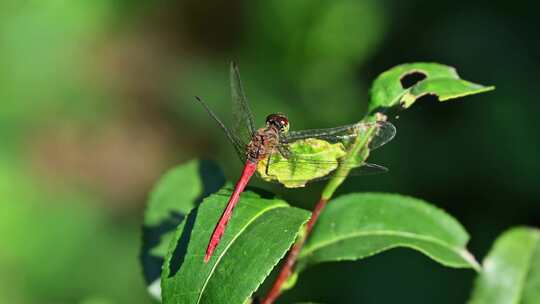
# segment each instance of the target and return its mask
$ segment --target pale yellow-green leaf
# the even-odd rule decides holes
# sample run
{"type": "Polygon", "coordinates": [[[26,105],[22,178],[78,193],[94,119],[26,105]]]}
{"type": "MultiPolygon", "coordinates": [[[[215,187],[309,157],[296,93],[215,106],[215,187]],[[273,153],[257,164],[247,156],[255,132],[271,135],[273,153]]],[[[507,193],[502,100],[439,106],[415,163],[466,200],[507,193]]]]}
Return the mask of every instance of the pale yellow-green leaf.
{"type": "Polygon", "coordinates": [[[289,188],[303,187],[311,180],[326,176],[337,168],[338,164],[338,159],[346,154],[345,147],[340,143],[330,143],[323,140],[313,138],[298,140],[288,145],[288,147],[294,157],[287,159],[277,152],[272,156],[267,171],[267,158],[258,163],[257,170],[263,180],[270,181],[276,181],[289,188]]]}

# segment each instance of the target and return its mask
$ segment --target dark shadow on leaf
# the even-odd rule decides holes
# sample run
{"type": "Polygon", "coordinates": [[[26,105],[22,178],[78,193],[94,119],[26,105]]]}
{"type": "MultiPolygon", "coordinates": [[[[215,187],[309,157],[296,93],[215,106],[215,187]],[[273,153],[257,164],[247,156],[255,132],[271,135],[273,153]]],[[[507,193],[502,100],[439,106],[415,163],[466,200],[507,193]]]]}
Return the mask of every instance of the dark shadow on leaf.
{"type": "Polygon", "coordinates": [[[222,171],[218,165],[214,162],[209,160],[200,160],[198,169],[199,175],[202,181],[203,187],[201,194],[195,200],[195,207],[201,203],[204,198],[218,191],[225,183],[225,177],[222,171]]]}
{"type": "Polygon", "coordinates": [[[419,71],[412,71],[400,77],[401,86],[405,89],[407,89],[415,85],[419,82],[427,78],[427,74],[424,73],[419,71]]]}
{"type": "MultiPolygon", "coordinates": [[[[140,260],[143,267],[143,272],[145,280],[148,285],[160,277],[162,266],[164,261],[164,257],[151,254],[151,250],[158,246],[162,242],[166,240],[162,239],[164,235],[176,229],[186,216],[186,214],[171,210],[169,216],[156,226],[143,226],[142,237],[142,247],[140,256],[140,260]]],[[[215,162],[208,160],[199,160],[198,175],[202,182],[202,190],[199,196],[194,199],[193,203],[193,207],[197,207],[202,202],[204,198],[218,191],[225,183],[225,177],[219,166],[215,162]]],[[[190,234],[186,235],[184,234],[191,231],[191,229],[185,229],[179,242],[186,245],[189,240],[190,234]]],[[[183,259],[182,254],[182,260],[178,262],[176,272],[179,268],[183,259]]],[[[186,221],[186,228],[191,224],[186,221]]],[[[180,253],[175,251],[175,254],[180,253]]]]}
{"type": "Polygon", "coordinates": [[[276,196],[275,194],[271,192],[260,188],[247,186],[249,187],[246,187],[246,191],[250,191],[255,193],[261,197],[261,198],[268,199],[272,199],[276,196]]]}
{"type": "MultiPolygon", "coordinates": [[[[169,277],[174,277],[181,267],[184,261],[187,250],[190,240],[193,228],[198,214],[198,208],[192,211],[188,216],[185,221],[185,225],[176,247],[173,253],[169,267],[169,277]]],[[[276,196],[272,193],[258,188],[248,187],[248,190],[254,192],[258,195],[264,198],[270,199],[276,196]]]]}
{"type": "Polygon", "coordinates": [[[180,237],[178,240],[177,245],[172,255],[171,260],[169,266],[169,277],[175,276],[178,271],[181,267],[184,261],[191,235],[195,222],[198,212],[198,207],[190,213],[186,219],[186,221],[180,237]]]}
{"type": "Polygon", "coordinates": [[[159,245],[162,240],[162,236],[176,228],[181,223],[185,216],[185,215],[171,211],[169,218],[163,221],[158,226],[143,226],[143,234],[142,232],[143,243],[140,258],[143,268],[143,274],[147,284],[151,283],[160,277],[161,271],[161,267],[164,261],[164,257],[155,256],[150,253],[151,250],[159,245]]]}

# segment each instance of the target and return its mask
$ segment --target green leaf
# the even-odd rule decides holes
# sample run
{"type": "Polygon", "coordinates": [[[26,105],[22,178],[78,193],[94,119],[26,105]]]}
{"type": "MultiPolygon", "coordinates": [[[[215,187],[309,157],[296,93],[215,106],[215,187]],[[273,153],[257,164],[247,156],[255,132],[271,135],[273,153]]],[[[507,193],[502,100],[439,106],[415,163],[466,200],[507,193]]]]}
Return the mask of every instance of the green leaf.
{"type": "Polygon", "coordinates": [[[310,265],[323,262],[361,259],[397,247],[404,247],[417,250],[445,266],[459,268],[470,268],[479,269],[479,265],[465,247],[469,237],[463,227],[453,218],[441,210],[419,199],[394,194],[374,193],[345,195],[329,202],[327,207],[320,217],[299,257],[298,272],[310,265]]]}
{"type": "Polygon", "coordinates": [[[511,229],[500,236],[496,241],[493,247],[483,262],[483,270],[476,279],[475,286],[470,303],[475,304],[535,304],[540,303],[540,230],[531,228],[520,227],[511,229]]]}
{"type": "Polygon", "coordinates": [[[227,188],[205,199],[199,207],[193,210],[178,228],[166,258],[162,275],[163,303],[214,303],[244,303],[258,287],[286,252],[294,241],[300,229],[310,216],[308,211],[288,206],[286,202],[273,198],[264,198],[252,192],[243,193],[219,245],[209,263],[204,263],[204,254],[213,229],[224,209],[231,191],[227,188]]]}
{"type": "Polygon", "coordinates": [[[279,153],[273,154],[267,174],[266,170],[267,164],[267,158],[258,162],[257,171],[263,180],[269,181],[276,180],[288,188],[303,187],[311,180],[325,176],[337,168],[338,159],[346,154],[344,145],[340,143],[330,143],[326,141],[314,138],[308,138],[310,139],[298,140],[288,145],[289,150],[295,155],[302,157],[302,160],[309,160],[318,163],[318,166],[313,166],[311,162],[295,162],[294,159],[287,160],[279,153]]]}
{"type": "Polygon", "coordinates": [[[217,165],[211,161],[197,160],[193,160],[176,167],[167,172],[157,183],[151,193],[145,214],[144,221],[145,225],[152,226],[160,224],[164,221],[168,220],[173,213],[184,215],[190,212],[203,197],[215,192],[219,190],[224,184],[225,180],[223,174],[217,165]]]}
{"type": "Polygon", "coordinates": [[[437,96],[440,101],[445,101],[451,99],[493,90],[494,86],[484,86],[463,80],[459,76],[453,67],[435,63],[411,63],[399,65],[388,70],[379,75],[375,80],[371,89],[371,100],[369,106],[369,113],[398,106],[405,108],[409,107],[419,98],[425,95],[432,94],[437,96]]]}
{"type": "MultiPolygon", "coordinates": [[[[145,278],[149,285],[160,277],[163,260],[176,228],[184,218],[188,212],[201,202],[204,197],[219,190],[225,183],[224,175],[217,165],[213,162],[201,160],[193,160],[169,170],[156,184],[150,195],[144,218],[143,235],[143,244],[141,256],[145,278]]],[[[152,294],[158,296],[160,292],[155,283],[148,288],[152,294]]]]}
{"type": "Polygon", "coordinates": [[[95,297],[97,298],[88,298],[78,303],[81,304],[111,304],[115,303],[114,301],[106,299],[107,298],[101,298],[95,297]]]}

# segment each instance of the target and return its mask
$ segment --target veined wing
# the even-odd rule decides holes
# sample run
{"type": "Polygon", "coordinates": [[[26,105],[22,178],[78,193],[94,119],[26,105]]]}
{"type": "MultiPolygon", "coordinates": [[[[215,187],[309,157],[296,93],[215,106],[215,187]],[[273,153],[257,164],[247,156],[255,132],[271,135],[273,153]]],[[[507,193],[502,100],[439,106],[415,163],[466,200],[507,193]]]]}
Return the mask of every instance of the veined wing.
{"type": "Polygon", "coordinates": [[[364,161],[372,150],[382,146],[393,138],[396,132],[394,126],[387,122],[375,122],[371,123],[361,123],[326,129],[319,129],[291,132],[280,137],[280,143],[267,159],[263,160],[259,166],[258,171],[262,178],[268,181],[276,181],[287,187],[302,187],[308,182],[327,178],[345,171],[336,169],[345,166],[350,166],[345,174],[356,175],[360,174],[386,172],[386,168],[377,165],[367,164],[364,161]],[[345,164],[343,157],[347,155],[351,145],[362,136],[366,138],[363,142],[367,149],[360,149],[353,159],[348,159],[345,164]]]}
{"type": "Polygon", "coordinates": [[[230,72],[231,90],[233,106],[232,107],[232,119],[233,117],[232,132],[242,141],[246,143],[250,141],[252,136],[256,131],[251,111],[243,87],[237,65],[231,61],[230,72]]]}
{"type": "Polygon", "coordinates": [[[356,138],[365,134],[370,136],[368,149],[373,150],[379,148],[391,140],[392,140],[396,133],[396,129],[394,125],[389,122],[382,122],[364,123],[359,123],[324,129],[313,129],[297,131],[291,131],[280,136],[281,143],[286,144],[290,144],[298,140],[300,140],[312,138],[319,139],[333,143],[342,143],[347,148],[353,143],[356,138]],[[372,135],[368,133],[372,131],[372,135]]]}
{"type": "Polygon", "coordinates": [[[291,162],[286,160],[274,161],[273,163],[270,157],[264,165],[266,170],[264,174],[259,171],[260,177],[266,181],[278,183],[290,188],[302,187],[309,183],[326,180],[338,176],[358,176],[378,174],[389,172],[386,167],[370,163],[364,163],[360,166],[351,167],[346,173],[337,169],[340,166],[347,166],[346,164],[342,164],[338,161],[319,161],[307,159],[298,159],[291,162]],[[307,173],[310,178],[305,178],[307,173]],[[284,175],[285,169],[287,173],[284,175]]]}
{"type": "MultiPolygon", "coordinates": [[[[333,166],[337,169],[338,166],[348,166],[338,160],[339,161],[325,161],[321,160],[301,159],[297,159],[291,162],[287,160],[273,161],[270,158],[270,165],[277,165],[287,163],[292,168],[302,169],[311,168],[316,169],[327,166],[333,166]]],[[[389,171],[386,167],[380,165],[369,163],[364,163],[359,166],[354,165],[350,165],[350,171],[345,175],[367,175],[374,174],[385,173],[389,171]]],[[[328,174],[332,176],[336,176],[334,171],[330,171],[335,174],[328,174]]]]}
{"type": "Polygon", "coordinates": [[[343,149],[343,145],[339,143],[332,144],[321,140],[311,138],[304,141],[295,141],[291,150],[283,151],[284,147],[279,147],[283,152],[276,151],[258,163],[257,171],[263,180],[277,182],[289,188],[302,187],[306,184],[313,181],[323,180],[340,174],[347,175],[359,175],[372,174],[386,172],[386,168],[378,165],[361,162],[361,159],[367,158],[370,150],[364,150],[361,157],[351,161],[344,162],[343,157],[347,152],[343,149]],[[346,171],[337,169],[345,166],[349,166],[346,171]]]}
{"type": "Polygon", "coordinates": [[[247,143],[242,140],[229,130],[225,125],[218,117],[208,106],[201,98],[195,97],[198,102],[204,107],[207,112],[214,120],[219,126],[226,135],[229,140],[233,145],[237,154],[243,163],[245,159],[245,151],[247,143]]]}
{"type": "Polygon", "coordinates": [[[208,113],[216,122],[226,135],[231,143],[232,143],[241,161],[244,162],[246,157],[245,154],[246,145],[251,139],[252,134],[256,131],[254,125],[252,116],[242,85],[238,69],[235,63],[232,61],[230,68],[231,91],[233,104],[232,109],[233,122],[231,130],[226,126],[208,106],[201,98],[196,97],[197,101],[203,106],[208,113]]]}

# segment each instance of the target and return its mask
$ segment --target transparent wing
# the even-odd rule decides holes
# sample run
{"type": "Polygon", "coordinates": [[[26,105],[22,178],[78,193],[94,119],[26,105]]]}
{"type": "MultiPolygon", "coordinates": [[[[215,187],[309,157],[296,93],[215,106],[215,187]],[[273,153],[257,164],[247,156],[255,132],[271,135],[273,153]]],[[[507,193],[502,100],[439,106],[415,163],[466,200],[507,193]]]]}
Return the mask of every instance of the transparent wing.
{"type": "MultiPolygon", "coordinates": [[[[336,171],[339,164],[338,162],[334,162],[336,165],[334,170],[323,176],[311,179],[307,181],[305,179],[285,178],[280,178],[278,181],[277,177],[270,175],[269,176],[275,178],[272,180],[266,180],[273,183],[288,184],[293,184],[296,182],[300,182],[300,186],[305,185],[303,184],[327,180],[334,177],[341,176],[361,176],[378,174],[385,173],[389,171],[386,167],[380,165],[369,163],[364,163],[362,166],[353,168],[346,174],[341,173],[341,171],[336,171]]],[[[321,161],[317,162],[311,161],[307,161],[303,162],[303,164],[301,160],[298,164],[299,169],[306,170],[318,170],[318,166],[327,166],[332,162],[325,162],[321,161]]],[[[275,164],[275,162],[271,164],[275,164]]]]}
{"type": "Polygon", "coordinates": [[[326,129],[317,129],[301,131],[294,131],[280,136],[280,143],[263,163],[265,167],[264,171],[260,169],[261,178],[268,180],[275,180],[287,187],[302,187],[307,181],[322,180],[341,174],[342,170],[336,171],[338,167],[349,166],[350,172],[343,174],[352,175],[372,174],[388,171],[384,167],[372,164],[363,163],[371,151],[383,145],[392,139],[396,132],[395,127],[387,122],[374,122],[372,123],[361,123],[326,129]],[[362,142],[370,149],[361,149],[356,157],[346,163],[342,163],[342,157],[345,156],[350,147],[359,137],[367,140],[362,142]]]}
{"type": "Polygon", "coordinates": [[[379,148],[394,138],[396,131],[395,126],[389,122],[375,122],[371,123],[359,123],[324,129],[314,129],[298,131],[291,131],[280,136],[281,143],[288,144],[292,143],[298,140],[313,138],[324,140],[333,143],[342,143],[346,147],[352,144],[357,137],[368,132],[373,132],[369,142],[369,149],[372,150],[379,148]]]}
{"type": "MultiPolygon", "coordinates": [[[[341,174],[346,175],[363,175],[381,173],[389,171],[385,167],[368,163],[360,163],[357,160],[345,163],[339,158],[321,158],[323,152],[309,151],[315,153],[297,154],[289,150],[282,145],[262,161],[258,171],[262,179],[269,181],[278,182],[288,188],[301,187],[307,183],[314,181],[324,180],[341,174]],[[337,169],[349,165],[348,172],[344,172],[337,169]]],[[[314,143],[318,145],[321,143],[314,143]]]]}
{"type": "Polygon", "coordinates": [[[233,122],[232,127],[232,132],[241,140],[247,143],[256,131],[253,119],[242,84],[238,68],[234,62],[231,62],[230,71],[231,91],[233,104],[232,113],[233,122]]]}
{"type": "Polygon", "coordinates": [[[204,107],[207,112],[214,120],[219,126],[226,135],[229,140],[233,145],[237,154],[242,162],[243,163],[246,157],[245,154],[246,145],[247,143],[242,140],[229,130],[213,111],[209,108],[207,104],[199,97],[195,97],[198,102],[204,107]]]}
{"type": "Polygon", "coordinates": [[[390,141],[395,137],[396,133],[396,129],[394,125],[389,122],[376,122],[377,126],[376,133],[371,139],[369,145],[370,150],[374,150],[384,145],[390,141]]]}

